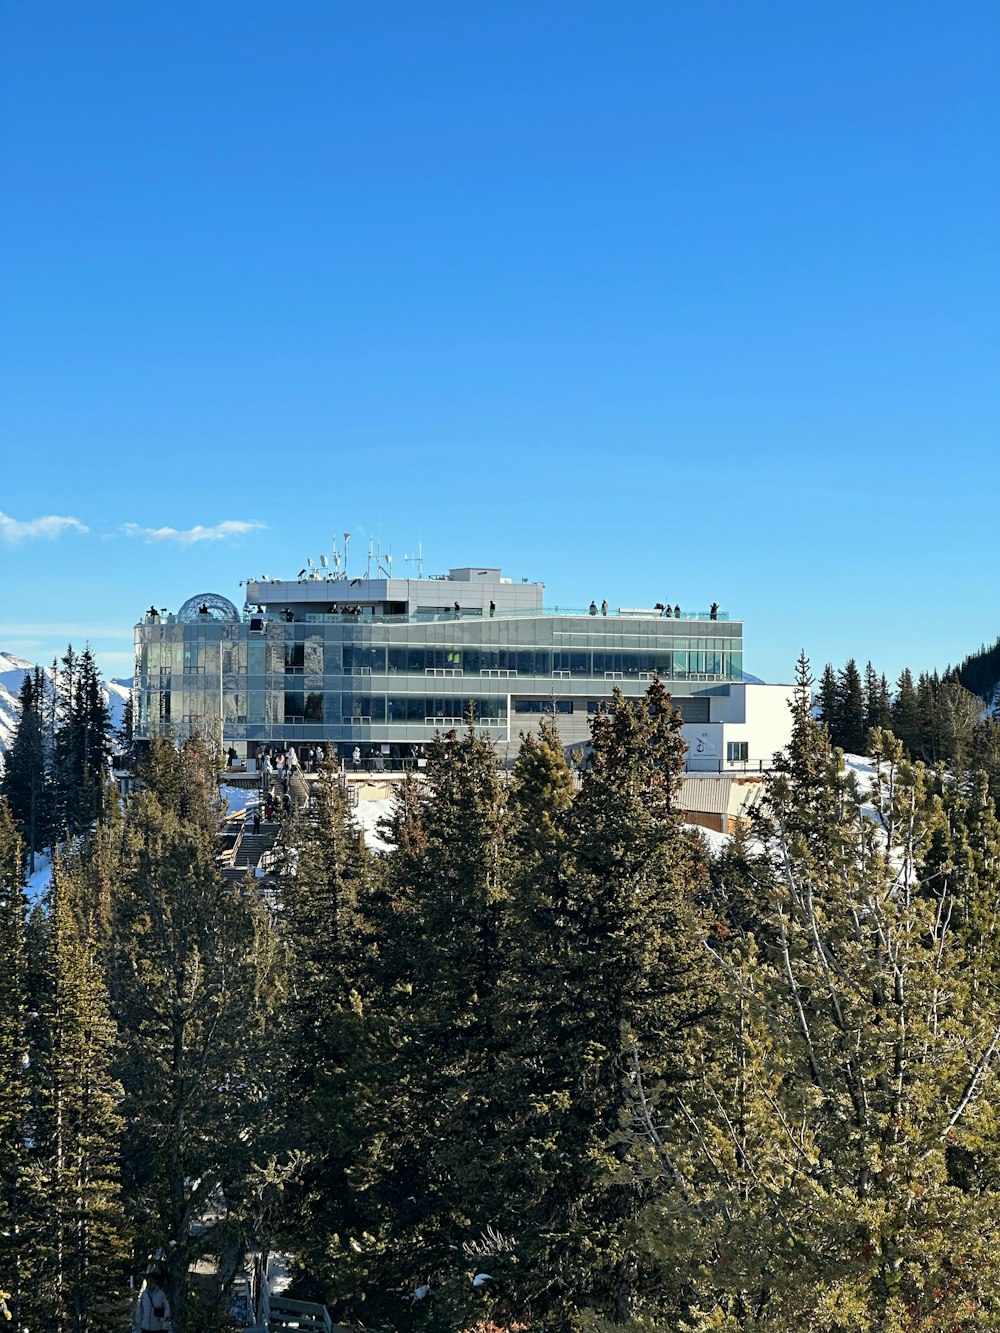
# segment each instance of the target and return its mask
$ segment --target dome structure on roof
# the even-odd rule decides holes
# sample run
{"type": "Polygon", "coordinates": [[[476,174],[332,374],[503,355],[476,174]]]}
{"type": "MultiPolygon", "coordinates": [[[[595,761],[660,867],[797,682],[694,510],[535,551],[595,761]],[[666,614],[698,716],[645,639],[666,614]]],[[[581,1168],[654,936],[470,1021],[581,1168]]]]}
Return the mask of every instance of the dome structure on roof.
{"type": "Polygon", "coordinates": [[[187,599],[180,608],[177,617],[181,623],[197,623],[207,620],[217,623],[240,623],[240,615],[235,605],[224,596],[214,593],[201,593],[187,599]]]}

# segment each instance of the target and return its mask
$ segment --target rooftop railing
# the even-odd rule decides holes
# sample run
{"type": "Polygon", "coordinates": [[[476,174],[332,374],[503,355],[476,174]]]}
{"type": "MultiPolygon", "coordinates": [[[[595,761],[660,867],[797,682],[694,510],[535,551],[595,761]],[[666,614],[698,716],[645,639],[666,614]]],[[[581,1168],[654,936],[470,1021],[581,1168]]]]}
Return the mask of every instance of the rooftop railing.
{"type": "MultiPolygon", "coordinates": [[[[370,607],[363,606],[360,613],[346,609],[335,612],[293,611],[290,621],[285,609],[260,612],[245,612],[242,617],[243,625],[253,621],[299,623],[376,623],[389,624],[428,623],[446,623],[465,620],[487,620],[529,619],[544,616],[595,619],[619,619],[703,621],[730,622],[729,612],[685,611],[675,614],[653,608],[610,608],[604,613],[587,608],[551,606],[522,609],[497,609],[493,612],[479,607],[462,608],[458,611],[426,612],[395,614],[374,613],[370,607]]],[[[141,619],[144,626],[181,624],[175,614],[163,612],[154,616],[148,613],[141,619]]],[[[186,624],[224,625],[231,624],[206,615],[186,624]]]]}

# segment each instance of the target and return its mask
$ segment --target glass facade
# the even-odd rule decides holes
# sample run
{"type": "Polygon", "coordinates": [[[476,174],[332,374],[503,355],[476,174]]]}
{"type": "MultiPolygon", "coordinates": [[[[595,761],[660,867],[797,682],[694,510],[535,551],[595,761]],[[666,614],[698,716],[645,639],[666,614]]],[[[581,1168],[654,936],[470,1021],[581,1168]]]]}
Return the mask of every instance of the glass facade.
{"type": "MultiPolygon", "coordinates": [[[[722,692],[742,675],[742,624],[708,617],[664,618],[648,611],[607,615],[543,610],[540,604],[528,610],[484,606],[430,615],[400,613],[398,607],[427,597],[428,581],[410,584],[409,603],[394,599],[391,614],[372,594],[349,614],[342,596],[336,613],[317,612],[312,605],[294,605],[295,584],[279,584],[280,608],[261,601],[234,624],[203,615],[176,617],[147,615],[136,629],[136,735],[216,733],[252,756],[259,747],[318,742],[348,754],[356,744],[416,745],[430,740],[438,729],[460,725],[472,705],[476,722],[498,740],[517,742],[519,731],[536,725],[543,715],[557,715],[567,744],[586,737],[588,715],[618,687],[628,696],[643,693],[655,672],[679,701],[722,692]]],[[[457,583],[441,579],[432,585],[439,605],[447,608],[457,583]]],[[[486,586],[493,597],[509,591],[509,580],[486,586]]],[[[263,584],[254,594],[262,599],[270,590],[263,584]]]]}

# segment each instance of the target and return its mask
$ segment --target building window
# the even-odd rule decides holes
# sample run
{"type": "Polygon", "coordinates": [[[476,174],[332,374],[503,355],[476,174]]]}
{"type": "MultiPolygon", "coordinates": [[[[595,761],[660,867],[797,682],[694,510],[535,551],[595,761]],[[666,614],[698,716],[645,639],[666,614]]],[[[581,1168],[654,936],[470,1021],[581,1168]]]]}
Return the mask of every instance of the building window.
{"type": "Polygon", "coordinates": [[[748,742],[742,741],[731,741],[727,743],[727,762],[731,763],[748,762],[748,742]]]}

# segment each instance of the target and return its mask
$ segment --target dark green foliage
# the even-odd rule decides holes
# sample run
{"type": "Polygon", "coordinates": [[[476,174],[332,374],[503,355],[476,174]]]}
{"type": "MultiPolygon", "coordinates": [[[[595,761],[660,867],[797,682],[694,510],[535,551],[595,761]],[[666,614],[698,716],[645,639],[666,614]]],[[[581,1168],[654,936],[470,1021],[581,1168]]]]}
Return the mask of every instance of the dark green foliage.
{"type": "Polygon", "coordinates": [[[523,1278],[537,1308],[547,1312],[553,1327],[575,1327],[587,1310],[616,1324],[663,1315],[678,1280],[673,1261],[664,1265],[642,1220],[652,1200],[644,1165],[652,1147],[642,1131],[635,1138],[622,1132],[647,1116],[669,1138],[683,1090],[689,1088],[705,1057],[714,1008],[708,956],[704,948],[709,923],[702,905],[707,878],[698,839],[684,830],[674,800],[684,753],[679,718],[658,679],[641,700],[628,700],[616,693],[612,713],[597,716],[581,788],[566,816],[565,868],[556,883],[548,918],[538,915],[535,928],[545,935],[548,965],[534,974],[536,1021],[529,1065],[539,1069],[537,1136],[542,1145],[530,1203],[529,1271],[523,1278]]]}
{"type": "Polygon", "coordinates": [[[836,675],[832,664],[827,663],[822,675],[816,701],[819,720],[825,724],[831,739],[841,735],[840,700],[836,675]]]}
{"type": "Polygon", "coordinates": [[[987,706],[993,707],[996,701],[998,684],[1000,684],[1000,637],[989,647],[982,645],[978,651],[967,656],[957,669],[956,676],[960,683],[968,690],[980,697],[987,706]]]}
{"type": "Polygon", "coordinates": [[[837,686],[838,697],[839,731],[830,733],[833,744],[849,753],[860,754],[865,753],[866,719],[865,701],[860,675],[855,661],[850,659],[838,677],[837,686]]]}
{"type": "MultiPolygon", "coordinates": [[[[471,722],[464,734],[438,737],[428,751],[425,791],[417,809],[403,807],[396,822],[403,844],[399,861],[390,858],[386,883],[393,900],[390,919],[379,922],[388,937],[375,962],[375,985],[385,1007],[378,1033],[383,1114],[378,1133],[384,1157],[372,1167],[387,1210],[381,1228],[383,1285],[411,1292],[427,1282],[438,1293],[422,1327],[454,1330],[477,1304],[455,1247],[480,1236],[497,1219],[500,1203],[493,1151],[503,1117],[503,1084],[499,1076],[505,1039],[500,1019],[499,991],[506,966],[507,843],[508,821],[506,797],[489,740],[476,732],[471,722]]],[[[396,1295],[390,1308],[398,1319],[406,1307],[396,1295]]]]}
{"type": "MultiPolygon", "coordinates": [[[[471,726],[432,745],[423,782],[403,782],[379,858],[366,851],[333,768],[287,823],[278,929],[248,884],[228,890],[218,876],[216,762],[206,743],[156,744],[124,817],[96,768],[65,807],[82,829],[58,858],[50,901],[25,922],[18,830],[0,803],[0,1285],[14,1290],[15,1328],[120,1328],[124,1255],[168,1246],[176,1333],[216,1326],[217,1314],[194,1309],[187,1265],[214,1256],[219,1289],[252,1238],[291,1252],[298,1295],[325,1300],[343,1322],[427,1333],[524,1326],[549,1333],[677,1329],[681,1333],[935,1333],[997,1326],[998,1126],[1000,831],[995,808],[1000,726],[953,676],[901,676],[890,714],[911,752],[936,761],[929,776],[887,731],[888,687],[872,666],[825,670],[816,720],[807,659],[798,664],[790,745],[767,782],[752,834],[737,836],[713,864],[676,806],[684,755],[679,720],[660,684],[594,718],[592,746],[574,776],[552,725],[525,739],[512,774],[499,773],[490,743],[471,726]],[[873,755],[870,791],[843,774],[832,740],[873,755]]],[[[71,767],[82,752],[31,678],[28,711],[44,758],[53,730],[71,767]]],[[[66,656],[67,699],[86,698],[84,657],[66,656]]]]}
{"type": "Polygon", "coordinates": [[[57,678],[58,710],[54,764],[57,826],[73,834],[86,830],[102,813],[108,760],[111,752],[110,716],[100,687],[100,676],[90,648],[78,656],[70,646],[63,658],[57,678]]]}
{"type": "Polygon", "coordinates": [[[50,843],[52,830],[53,798],[51,771],[45,733],[46,685],[44,674],[37,668],[25,674],[19,696],[19,718],[16,732],[5,757],[4,769],[0,782],[0,794],[7,802],[28,854],[29,870],[33,874],[35,853],[50,843]]]}
{"type": "Polygon", "coordinates": [[[116,1067],[124,1089],[123,1184],[143,1253],[171,1243],[170,1295],[177,1333],[191,1327],[187,1265],[203,1254],[230,1255],[239,1245],[258,1153],[265,1161],[270,1142],[270,1042],[265,1021],[275,1002],[276,960],[273,934],[264,910],[254,897],[225,887],[216,865],[217,797],[214,782],[214,759],[199,738],[175,751],[167,742],[155,741],[143,771],[145,790],[131,800],[124,830],[126,854],[112,903],[113,1011],[123,1037],[116,1067]]]}
{"type": "Polygon", "coordinates": [[[892,721],[891,702],[888,689],[888,683],[884,674],[879,676],[870,661],[866,664],[864,683],[864,727],[866,735],[876,729],[891,729],[892,721]]]}
{"type": "Polygon", "coordinates": [[[109,1014],[109,998],[101,955],[103,942],[99,897],[89,879],[93,860],[86,846],[56,862],[47,908],[40,970],[42,979],[33,1079],[38,1106],[33,1129],[33,1151],[46,1194],[40,1229],[46,1262],[38,1292],[60,1326],[74,1331],[118,1329],[127,1296],[127,1260],[130,1250],[119,1182],[122,1089],[111,1072],[117,1034],[109,1014]]]}
{"type": "Polygon", "coordinates": [[[919,752],[923,730],[916,690],[910,669],[904,669],[897,682],[896,694],[892,704],[892,729],[911,755],[915,755],[919,752]]]}
{"type": "Polygon", "coordinates": [[[280,921],[288,952],[288,987],[284,1041],[271,1066],[277,1075],[279,1063],[284,1094],[284,1136],[291,1150],[306,1157],[287,1198],[290,1215],[287,1236],[298,1271],[304,1275],[304,1295],[319,1294],[339,1314],[356,1312],[354,1297],[358,1284],[350,1241],[377,1226],[378,1215],[370,1216],[365,1194],[353,1188],[349,1174],[363,1158],[365,1133],[369,1128],[369,1063],[371,1058],[361,995],[366,962],[366,946],[359,905],[371,895],[374,864],[352,819],[336,772],[328,767],[320,774],[309,804],[296,813],[286,833],[287,847],[296,849],[295,873],[284,875],[280,921]]]}
{"type": "Polygon", "coordinates": [[[22,878],[22,849],[8,806],[0,799],[0,1284],[8,1293],[14,1328],[20,1328],[39,1309],[36,1294],[43,1254],[37,1223],[43,1206],[44,1192],[30,1152],[31,1134],[29,1004],[26,944],[26,910],[22,878]]]}
{"type": "Polygon", "coordinates": [[[124,704],[121,723],[117,736],[118,742],[124,751],[130,751],[133,743],[134,735],[134,705],[132,692],[130,693],[124,704]]]}

